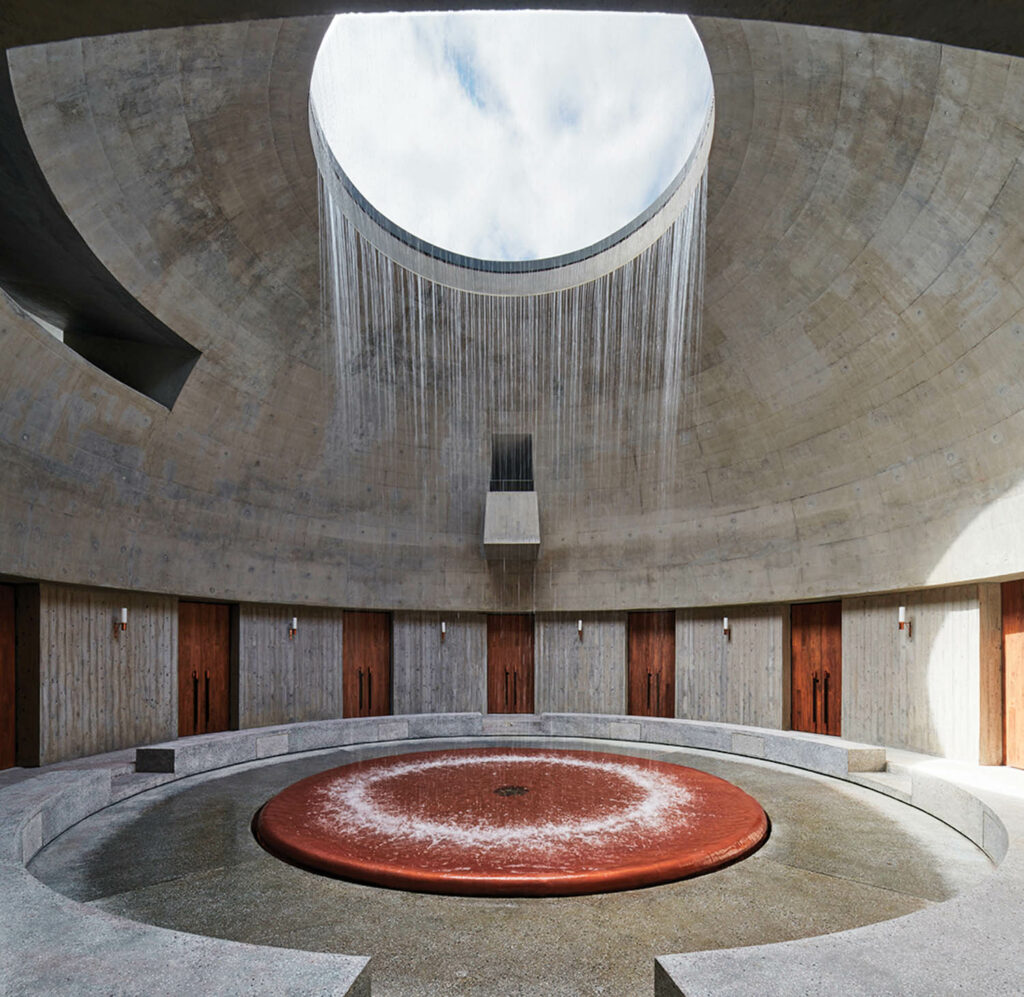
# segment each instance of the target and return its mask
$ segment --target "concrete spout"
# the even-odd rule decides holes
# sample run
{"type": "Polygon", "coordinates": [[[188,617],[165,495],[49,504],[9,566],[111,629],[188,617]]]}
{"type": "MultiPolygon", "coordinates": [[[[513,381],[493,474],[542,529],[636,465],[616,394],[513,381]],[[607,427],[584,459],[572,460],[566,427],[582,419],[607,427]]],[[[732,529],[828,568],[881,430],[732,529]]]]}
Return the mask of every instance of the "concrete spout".
{"type": "Polygon", "coordinates": [[[493,491],[487,493],[485,512],[483,549],[485,557],[490,560],[500,559],[521,561],[534,560],[538,557],[540,545],[539,509],[537,492],[533,491],[493,491]]]}

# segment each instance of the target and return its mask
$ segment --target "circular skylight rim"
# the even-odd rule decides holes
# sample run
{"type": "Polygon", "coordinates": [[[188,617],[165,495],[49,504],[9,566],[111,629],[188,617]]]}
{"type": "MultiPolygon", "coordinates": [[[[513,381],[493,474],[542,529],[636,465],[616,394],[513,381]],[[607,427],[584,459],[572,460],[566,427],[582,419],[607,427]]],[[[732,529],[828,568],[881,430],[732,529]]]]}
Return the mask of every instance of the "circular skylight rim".
{"type": "Polygon", "coordinates": [[[582,249],[542,259],[510,261],[482,259],[459,254],[430,243],[399,226],[371,204],[348,177],[327,142],[317,117],[314,99],[310,98],[309,115],[312,142],[321,178],[346,217],[364,239],[389,258],[413,272],[447,286],[475,293],[517,294],[546,293],[586,283],[625,265],[661,238],[683,212],[697,188],[707,166],[714,129],[715,99],[711,94],[700,134],[684,165],[658,198],[636,217],[611,235],[582,249]]]}
{"type": "Polygon", "coordinates": [[[706,55],[690,18],[681,15],[589,14],[543,11],[432,13],[417,15],[341,15],[331,22],[318,53],[311,80],[309,115],[312,139],[328,210],[383,254],[416,273],[467,290],[517,294],[572,286],[614,270],[654,244],[685,211],[705,174],[714,123],[714,88],[706,55]]]}

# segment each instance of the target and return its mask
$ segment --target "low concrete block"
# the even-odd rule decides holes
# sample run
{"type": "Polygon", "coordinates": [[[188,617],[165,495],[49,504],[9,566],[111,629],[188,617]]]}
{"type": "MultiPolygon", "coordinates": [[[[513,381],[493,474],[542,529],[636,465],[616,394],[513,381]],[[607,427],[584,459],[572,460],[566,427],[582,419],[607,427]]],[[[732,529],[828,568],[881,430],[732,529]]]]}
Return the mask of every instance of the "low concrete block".
{"type": "Polygon", "coordinates": [[[826,743],[822,740],[790,735],[780,735],[766,740],[766,751],[764,757],[769,760],[834,776],[841,777],[847,774],[847,754],[846,750],[834,744],[826,743]]]}
{"type": "Polygon", "coordinates": [[[482,731],[482,714],[468,712],[431,715],[411,715],[404,718],[408,726],[408,734],[409,738],[468,737],[479,735],[482,731]]]}
{"type": "Polygon", "coordinates": [[[136,771],[140,773],[173,773],[175,769],[175,749],[171,747],[141,747],[136,750],[136,771]]]}
{"type": "Polygon", "coordinates": [[[851,773],[856,772],[880,772],[885,770],[886,764],[886,753],[884,748],[845,743],[849,746],[846,747],[848,760],[847,771],[851,773]]]}
{"type": "Polygon", "coordinates": [[[290,753],[317,750],[348,744],[345,733],[349,728],[350,721],[339,719],[294,725],[288,731],[290,753]]]}
{"type": "Polygon", "coordinates": [[[759,758],[765,758],[765,741],[763,737],[742,733],[732,733],[730,746],[733,753],[750,757],[759,758]]]}
{"type": "Polygon", "coordinates": [[[257,736],[256,743],[256,756],[261,759],[289,753],[289,736],[287,732],[257,736]]]}
{"type": "Polygon", "coordinates": [[[505,735],[510,736],[521,735],[539,735],[544,733],[541,716],[526,714],[521,715],[513,714],[493,714],[482,717],[482,734],[487,735],[505,735]]]}

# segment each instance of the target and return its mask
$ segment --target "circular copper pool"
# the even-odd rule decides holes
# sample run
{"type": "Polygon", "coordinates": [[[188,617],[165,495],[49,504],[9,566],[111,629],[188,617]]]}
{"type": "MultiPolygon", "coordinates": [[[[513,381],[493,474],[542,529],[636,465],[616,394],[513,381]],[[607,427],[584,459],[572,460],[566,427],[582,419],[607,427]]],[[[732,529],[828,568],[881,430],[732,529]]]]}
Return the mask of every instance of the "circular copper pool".
{"type": "Polygon", "coordinates": [[[550,749],[484,748],[425,752],[367,760],[336,768],[296,782],[271,799],[258,813],[254,828],[259,842],[273,854],[306,867],[362,882],[426,892],[492,896],[574,895],[647,886],[705,872],[748,854],[765,839],[769,826],[763,810],[753,798],[723,779],[680,765],[611,754],[550,749]]]}

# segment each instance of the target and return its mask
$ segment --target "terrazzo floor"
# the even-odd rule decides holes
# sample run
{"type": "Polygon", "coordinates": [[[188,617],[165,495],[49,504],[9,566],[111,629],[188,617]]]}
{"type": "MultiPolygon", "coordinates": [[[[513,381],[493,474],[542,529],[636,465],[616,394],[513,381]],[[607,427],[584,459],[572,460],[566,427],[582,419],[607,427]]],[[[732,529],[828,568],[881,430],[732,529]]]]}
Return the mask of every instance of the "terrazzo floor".
{"type": "Polygon", "coordinates": [[[34,876],[68,896],[118,915],[161,926],[265,945],[371,955],[373,997],[487,997],[651,994],[654,959],[659,954],[775,942],[845,929],[911,913],[969,887],[991,872],[991,863],[971,842],[932,817],[861,787],[794,769],[700,751],[595,740],[523,738],[429,740],[328,751],[237,767],[184,780],[123,802],[78,824],[39,853],[29,867],[34,876]],[[296,780],[352,760],[403,752],[497,744],[614,751],[689,765],[730,781],[760,801],[773,824],[768,842],[750,857],[708,875],[656,887],[580,897],[496,899],[429,895],[361,885],[321,876],[277,860],[259,847],[249,830],[253,815],[266,800],[296,780]]]}

